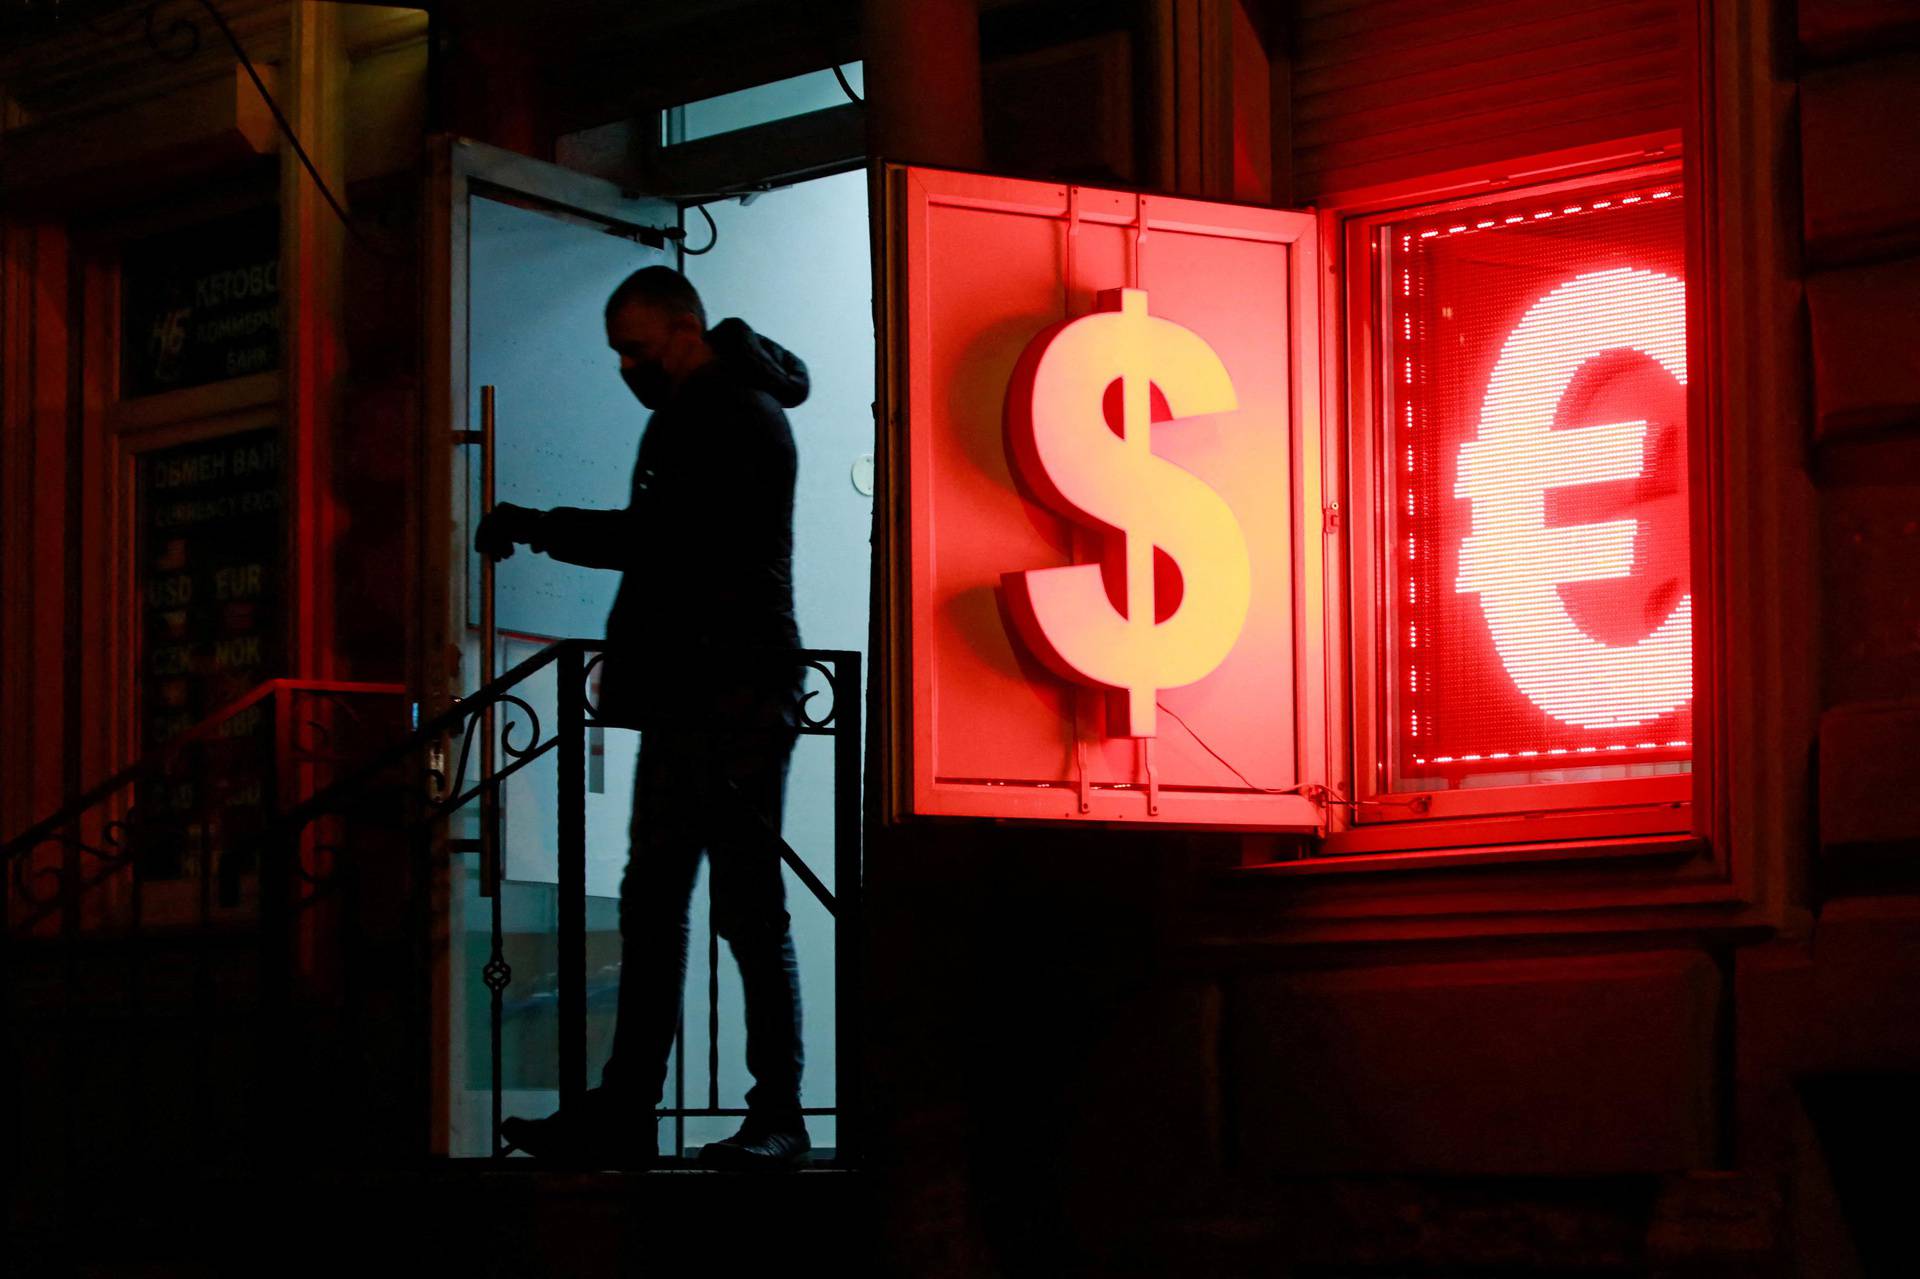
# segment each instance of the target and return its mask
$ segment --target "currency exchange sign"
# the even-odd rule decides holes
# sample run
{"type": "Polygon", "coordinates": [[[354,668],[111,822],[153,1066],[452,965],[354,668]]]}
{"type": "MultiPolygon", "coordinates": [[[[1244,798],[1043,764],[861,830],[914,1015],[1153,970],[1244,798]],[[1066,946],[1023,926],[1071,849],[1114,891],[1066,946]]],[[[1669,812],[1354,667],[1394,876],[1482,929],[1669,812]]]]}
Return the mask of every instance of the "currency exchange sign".
{"type": "Polygon", "coordinates": [[[1317,368],[1316,220],[1309,214],[895,165],[887,170],[888,423],[903,424],[904,450],[881,472],[898,648],[883,677],[900,751],[886,762],[889,813],[1316,830],[1321,814],[1300,792],[1325,777],[1322,524],[1315,396],[1304,382],[1317,368]]]}

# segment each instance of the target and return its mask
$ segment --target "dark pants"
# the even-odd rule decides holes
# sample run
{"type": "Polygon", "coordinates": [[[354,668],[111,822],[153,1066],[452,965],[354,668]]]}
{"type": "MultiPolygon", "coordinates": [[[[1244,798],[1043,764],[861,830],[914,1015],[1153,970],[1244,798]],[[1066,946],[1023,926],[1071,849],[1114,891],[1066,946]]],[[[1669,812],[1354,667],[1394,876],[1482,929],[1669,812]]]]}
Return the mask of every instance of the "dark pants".
{"type": "Polygon", "coordinates": [[[745,1003],[747,1067],[755,1082],[747,1095],[748,1108],[758,1119],[798,1120],[803,1059],[798,972],[785,903],[780,854],[766,827],[779,831],[793,736],[790,728],[765,732],[722,734],[656,729],[643,733],[636,779],[630,853],[621,886],[622,975],[613,1048],[602,1083],[644,1107],[661,1097],[669,1055],[678,1025],[687,960],[689,902],[701,853],[709,855],[714,929],[727,940],[740,970],[745,1003]]]}

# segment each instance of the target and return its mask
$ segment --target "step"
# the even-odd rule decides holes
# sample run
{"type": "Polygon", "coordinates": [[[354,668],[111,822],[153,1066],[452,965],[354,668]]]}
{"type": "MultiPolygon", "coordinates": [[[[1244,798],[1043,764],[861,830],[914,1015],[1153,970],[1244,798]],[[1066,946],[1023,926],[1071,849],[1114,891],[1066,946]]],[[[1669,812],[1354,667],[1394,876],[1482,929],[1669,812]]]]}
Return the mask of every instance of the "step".
{"type": "Polygon", "coordinates": [[[417,1168],[319,1174],[146,1172],[134,1179],[95,1180],[63,1220],[13,1221],[7,1246],[11,1257],[32,1259],[20,1273],[38,1273],[32,1262],[57,1262],[65,1274],[149,1276],[252,1272],[279,1276],[396,1273],[557,1276],[703,1272],[723,1274],[805,1261],[860,1272],[874,1233],[863,1174],[823,1163],[789,1173],[739,1173],[700,1169],[680,1159],[648,1172],[581,1172],[546,1169],[521,1159],[445,1161],[417,1168]]]}

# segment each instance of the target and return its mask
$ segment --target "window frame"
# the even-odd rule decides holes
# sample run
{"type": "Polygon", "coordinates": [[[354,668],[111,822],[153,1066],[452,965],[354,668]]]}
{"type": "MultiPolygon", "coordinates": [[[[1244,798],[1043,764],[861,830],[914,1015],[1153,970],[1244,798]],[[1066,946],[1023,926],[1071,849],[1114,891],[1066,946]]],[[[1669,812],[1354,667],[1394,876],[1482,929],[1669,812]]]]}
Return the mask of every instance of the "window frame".
{"type": "Polygon", "coordinates": [[[1356,855],[1381,854],[1401,866],[1409,853],[1432,851],[1457,861],[1520,860],[1549,857],[1667,855],[1704,846],[1703,798],[1715,754],[1712,590],[1718,550],[1712,538],[1713,470],[1703,323],[1701,178],[1676,129],[1410,181],[1342,198],[1321,210],[1322,236],[1330,251],[1324,313],[1331,317],[1326,352],[1327,489],[1346,506],[1329,506],[1328,686],[1338,692],[1329,716],[1331,785],[1350,802],[1330,807],[1325,834],[1313,849],[1311,860],[1352,864],[1356,855]],[[1398,793],[1384,791],[1386,738],[1379,684],[1385,604],[1377,555],[1385,516],[1372,472],[1379,451],[1374,230],[1383,224],[1463,202],[1498,201],[1523,193],[1545,196],[1633,177],[1669,173],[1687,191],[1685,245],[1689,367],[1700,372],[1688,378],[1689,552],[1697,601],[1693,640],[1695,727],[1691,772],[1664,776],[1398,793]]]}
{"type": "MultiPolygon", "coordinates": [[[[1808,370],[1796,210],[1795,99],[1779,70],[1792,64],[1783,26],[1742,0],[1690,0],[1685,6],[1684,180],[1688,190],[1689,351],[1694,370],[1692,449],[1697,547],[1712,539],[1714,576],[1696,583],[1696,652],[1709,655],[1697,677],[1691,837],[1584,838],[1560,817],[1456,820],[1457,839],[1435,830],[1413,850],[1401,824],[1328,839],[1332,857],[1308,842],[1249,837],[1241,843],[1241,867],[1209,916],[1207,950],[1233,962],[1259,964],[1302,947],[1375,946],[1462,938],[1675,937],[1729,944],[1807,927],[1804,856],[1814,837],[1811,760],[1819,714],[1819,571],[1808,533],[1818,527],[1819,504],[1807,457],[1808,370]]],[[[1440,179],[1328,193],[1320,200],[1326,242],[1325,305],[1340,305],[1339,226],[1343,214],[1482,188],[1504,170],[1490,165],[1443,192],[1440,179]]],[[[1322,348],[1327,411],[1340,408],[1344,352],[1337,327],[1322,348]]],[[[1631,150],[1617,145],[1594,150],[1596,160],[1631,150]]]]}

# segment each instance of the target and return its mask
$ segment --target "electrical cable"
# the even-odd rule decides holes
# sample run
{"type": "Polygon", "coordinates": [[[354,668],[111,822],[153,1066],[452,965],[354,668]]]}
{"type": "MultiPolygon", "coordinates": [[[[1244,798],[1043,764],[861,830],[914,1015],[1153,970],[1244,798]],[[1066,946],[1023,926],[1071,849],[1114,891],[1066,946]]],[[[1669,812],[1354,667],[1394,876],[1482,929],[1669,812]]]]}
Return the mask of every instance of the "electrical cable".
{"type": "MultiPolygon", "coordinates": [[[[1328,787],[1319,783],[1308,782],[1282,788],[1261,787],[1254,783],[1228,760],[1211,747],[1183,718],[1164,704],[1156,701],[1156,706],[1178,723],[1197,744],[1251,790],[1266,794],[1298,794],[1317,805],[1335,805],[1357,810],[1363,802],[1345,799],[1328,787]]],[[[1400,798],[1364,801],[1371,805],[1407,807],[1416,812],[1425,812],[1431,805],[1430,797],[1423,794],[1400,798]]]]}
{"type": "Polygon", "coordinates": [[[717,242],[717,225],[711,214],[704,205],[695,205],[696,209],[706,220],[710,230],[710,239],[706,245],[696,249],[687,247],[684,242],[684,230],[681,234],[681,251],[684,256],[698,256],[711,251],[717,242]]]}
{"type": "Polygon", "coordinates": [[[1200,747],[1231,772],[1251,790],[1264,793],[1298,793],[1301,787],[1287,788],[1283,790],[1258,786],[1249,779],[1227,759],[1216,751],[1180,716],[1164,704],[1156,701],[1158,709],[1173,718],[1200,747]]]}
{"type": "Polygon", "coordinates": [[[289,121],[261,78],[253,62],[225,18],[210,0],[199,1],[232,48],[279,128],[326,202],[348,232],[366,248],[380,256],[392,256],[389,251],[370,240],[351,219],[311,159],[289,121]]]}
{"type": "Polygon", "coordinates": [[[845,94],[855,104],[862,104],[864,99],[854,91],[840,66],[836,64],[831,68],[834,76],[845,94]]]}

